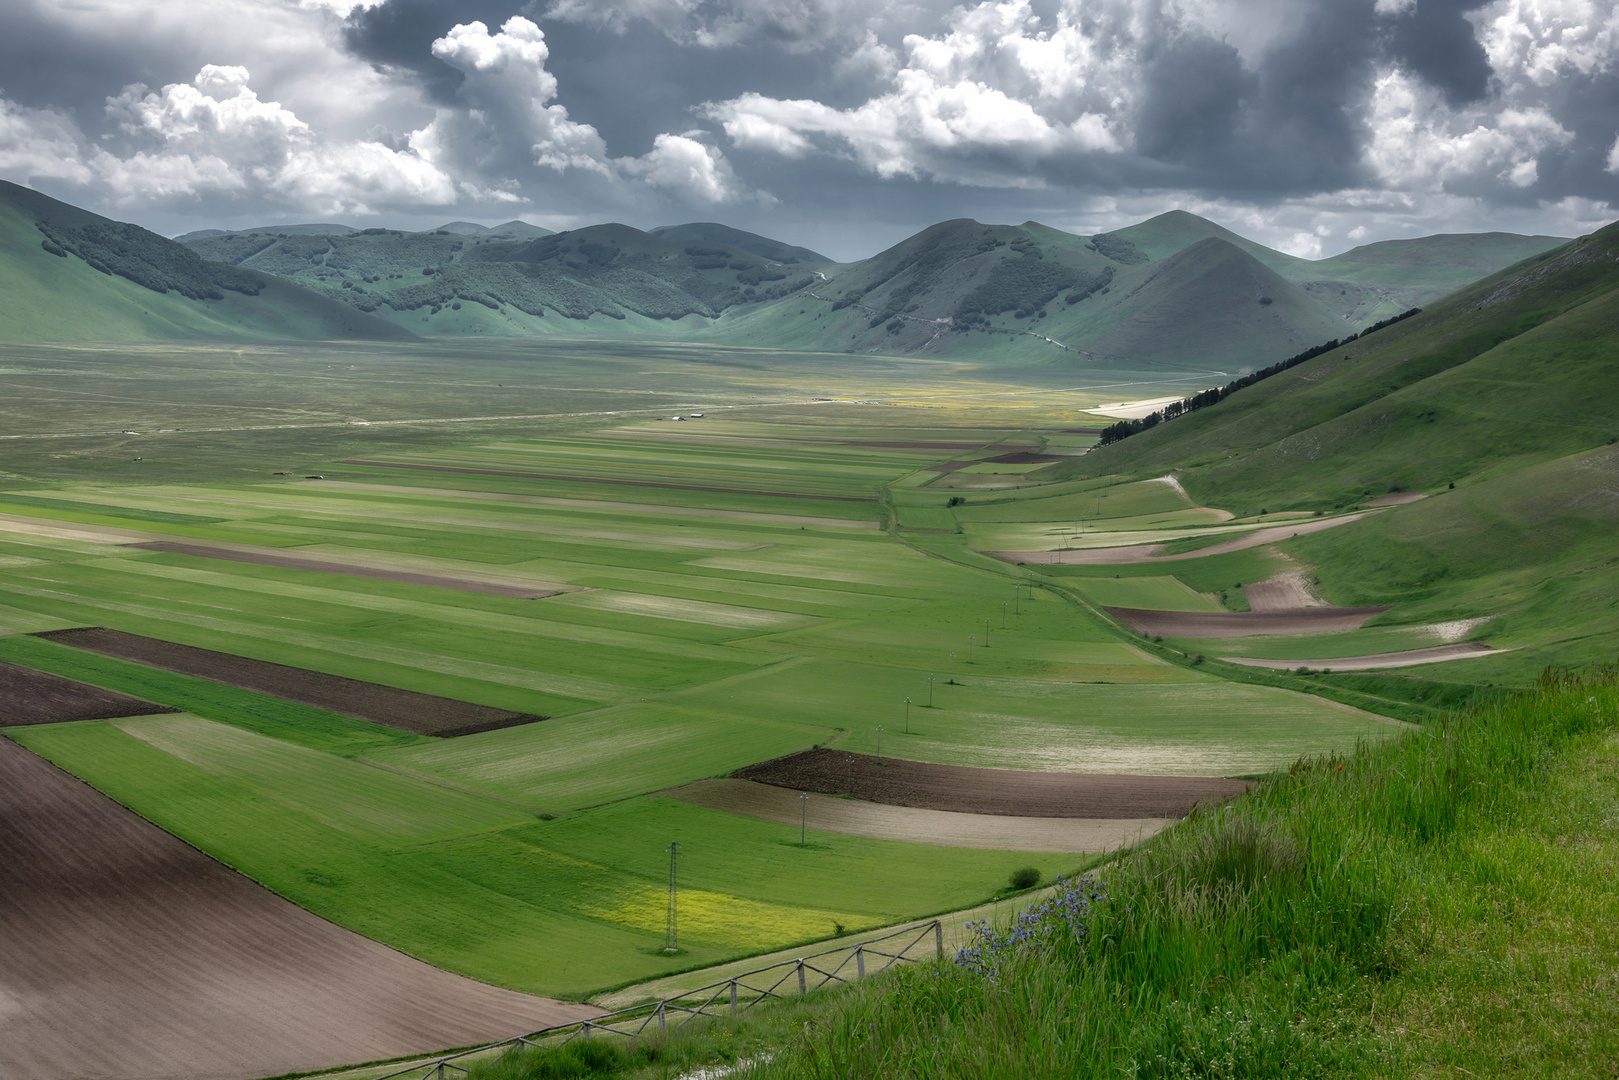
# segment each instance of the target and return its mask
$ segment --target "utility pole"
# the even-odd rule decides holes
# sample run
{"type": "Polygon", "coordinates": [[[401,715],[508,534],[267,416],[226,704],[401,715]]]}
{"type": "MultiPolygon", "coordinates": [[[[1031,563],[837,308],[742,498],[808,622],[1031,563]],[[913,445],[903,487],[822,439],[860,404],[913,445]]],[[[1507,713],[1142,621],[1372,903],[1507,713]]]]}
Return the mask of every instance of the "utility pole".
{"type": "Polygon", "coordinates": [[[1006,605],[1004,601],[1000,604],[1002,609],[1001,616],[1001,629],[1006,629],[1006,605]]]}
{"type": "Polygon", "coordinates": [[[806,845],[807,805],[810,797],[808,792],[805,792],[800,795],[801,801],[801,847],[806,845]]]}
{"type": "Polygon", "coordinates": [[[954,675],[954,670],[956,658],[956,654],[953,651],[950,655],[950,674],[949,681],[951,685],[955,684],[954,675]]]}
{"type": "MultiPolygon", "coordinates": [[[[881,736],[883,732],[883,728],[879,725],[876,729],[877,751],[877,756],[881,756],[881,736]]],[[[908,716],[908,709],[909,699],[907,699],[907,718],[908,716]]]]}
{"type": "Polygon", "coordinates": [[[985,630],[983,647],[988,647],[990,635],[990,619],[987,618],[984,620],[985,624],[985,630]]]}
{"type": "Polygon", "coordinates": [[[1020,610],[1019,603],[1021,595],[1021,585],[1015,583],[1014,588],[1014,614],[1020,614],[1020,610]]]}
{"type": "Polygon", "coordinates": [[[666,938],[665,953],[678,953],[677,904],[677,876],[678,842],[671,842],[668,849],[670,854],[667,915],[666,922],[666,938]]]}
{"type": "Polygon", "coordinates": [[[935,678],[934,673],[929,673],[929,699],[926,707],[933,708],[933,689],[935,678]]]}

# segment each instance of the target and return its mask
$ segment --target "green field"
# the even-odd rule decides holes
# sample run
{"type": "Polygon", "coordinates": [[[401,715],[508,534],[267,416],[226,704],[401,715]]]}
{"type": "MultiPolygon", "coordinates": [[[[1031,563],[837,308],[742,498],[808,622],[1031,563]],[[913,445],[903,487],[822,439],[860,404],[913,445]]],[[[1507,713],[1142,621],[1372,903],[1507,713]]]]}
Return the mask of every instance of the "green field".
{"type": "MultiPolygon", "coordinates": [[[[1053,392],[1049,374],[1019,382],[932,361],[809,360],[829,390],[786,397],[777,358],[744,351],[628,350],[569,343],[527,360],[515,349],[467,347],[461,379],[425,418],[419,404],[452,352],[351,350],[366,378],[321,349],[192,355],[192,362],[237,365],[213,433],[132,421],[145,435],[22,440],[0,450],[17,483],[0,492],[0,630],[0,656],[185,710],[180,715],[16,729],[9,734],[177,834],[321,915],[451,969],[520,989],[572,995],[987,900],[1030,861],[1053,874],[1085,860],[817,835],[801,849],[792,830],[659,798],[660,790],[817,745],[963,765],[1078,771],[1253,775],[1392,733],[1410,700],[1271,673],[1223,677],[1160,644],[1141,641],[1097,613],[1104,604],[1218,611],[1240,583],[1292,564],[1267,549],[1155,567],[1055,568],[1045,576],[973,552],[985,530],[1035,530],[1075,518],[1114,538],[1219,529],[1221,517],[1162,482],[1036,480],[1041,464],[972,466],[1014,450],[1079,454],[1091,439],[1066,430],[1073,409],[1117,390],[1053,392]],[[93,624],[549,718],[541,722],[447,740],[422,737],[25,636],[31,631],[93,624]],[[332,425],[306,413],[283,430],[261,422],[273,408],[296,413],[320,377],[375,400],[377,423],[332,425]],[[330,570],[279,567],[124,546],[164,538],[320,559],[330,570]],[[685,854],[682,953],[662,955],[664,850],[677,839],[685,854]],[[344,565],[551,591],[533,600],[341,573],[344,565]],[[538,418],[425,424],[523,395],[538,418]],[[950,485],[962,475],[1022,486],[981,490],[950,485]],[[297,377],[266,398],[273,360],[297,377]],[[263,450],[299,445],[297,461],[263,450]]],[[[106,429],[108,417],[66,392],[98,376],[103,356],[70,349],[22,359],[59,392],[31,422],[106,429]]],[[[155,362],[130,370],[131,394],[192,401],[193,374],[155,362]]],[[[200,426],[195,403],[175,427],[200,426]]]]}

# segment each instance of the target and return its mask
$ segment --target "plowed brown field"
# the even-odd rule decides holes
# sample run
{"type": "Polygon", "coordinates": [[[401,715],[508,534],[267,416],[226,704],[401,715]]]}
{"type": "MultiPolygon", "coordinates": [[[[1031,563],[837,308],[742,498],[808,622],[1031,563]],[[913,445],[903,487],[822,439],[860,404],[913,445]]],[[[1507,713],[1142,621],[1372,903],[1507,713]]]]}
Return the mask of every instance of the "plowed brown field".
{"type": "Polygon", "coordinates": [[[1197,803],[1222,800],[1246,792],[1247,782],[1216,777],[1083,774],[976,768],[871,756],[817,748],[734,771],[732,777],[801,791],[848,796],[870,802],[965,813],[1054,818],[1180,818],[1197,803]]]}
{"type": "Polygon", "coordinates": [[[148,715],[174,712],[178,710],[20,665],[0,662],[0,727],[148,715]]]}
{"type": "Polygon", "coordinates": [[[502,990],[445,972],[326,922],[233,872],[7,739],[0,738],[0,1075],[10,1080],[192,1080],[259,1077],[421,1053],[498,1039],[593,1014],[594,1009],[502,990]]]}
{"type": "Polygon", "coordinates": [[[39,633],[35,636],[90,651],[207,679],[417,734],[447,737],[498,729],[546,719],[540,716],[509,711],[123,632],[101,626],[39,633]]]}
{"type": "Polygon", "coordinates": [[[665,797],[792,827],[910,843],[998,850],[1082,853],[1105,853],[1142,841],[1173,822],[1167,818],[1102,818],[1034,817],[968,813],[869,802],[812,793],[806,806],[796,790],[731,778],[701,780],[662,792],[665,797]]]}

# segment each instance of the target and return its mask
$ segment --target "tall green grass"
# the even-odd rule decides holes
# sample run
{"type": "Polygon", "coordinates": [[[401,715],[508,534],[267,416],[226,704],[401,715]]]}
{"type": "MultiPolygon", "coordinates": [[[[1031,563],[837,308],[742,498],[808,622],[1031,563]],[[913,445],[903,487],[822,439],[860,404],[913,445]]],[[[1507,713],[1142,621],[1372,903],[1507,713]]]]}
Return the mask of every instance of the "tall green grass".
{"type": "MultiPolygon", "coordinates": [[[[1546,843],[1567,847],[1569,778],[1581,783],[1619,724],[1619,669],[1582,676],[1547,674],[1535,690],[1443,718],[1394,740],[1364,744],[1350,755],[1305,760],[1248,796],[1190,818],[1093,878],[1065,882],[1047,901],[1010,924],[984,926],[954,960],[894,973],[831,996],[734,1075],[805,1080],[829,1078],[1193,1077],[1232,1078],[1427,1075],[1434,1061],[1465,1061],[1477,1070],[1504,1053],[1482,1029],[1413,1039],[1405,1026],[1442,1007],[1483,1029],[1504,969],[1494,955],[1530,946],[1555,955],[1516,961],[1526,971],[1567,964],[1572,986],[1590,961],[1613,966],[1599,935],[1576,943],[1573,925],[1548,936],[1530,922],[1562,913],[1551,876],[1544,897],[1509,881],[1519,872],[1491,864],[1493,878],[1509,884],[1516,906],[1508,918],[1486,917],[1479,853],[1550,822],[1546,843]]],[[[1531,1075],[1610,1075],[1615,1036],[1601,1019],[1614,1010],[1592,1001],[1559,1002],[1554,978],[1535,1030],[1548,1042],[1509,1071],[1531,1075]]],[[[656,1076],[651,1058],[625,1058],[587,1073],[523,1071],[509,1058],[503,1076],[656,1076]]],[[[1603,793],[1581,788],[1581,831],[1612,818],[1603,793]]],[[[731,1033],[716,1026],[713,1061],[731,1033]]],[[[1532,860],[1527,839],[1507,846],[1532,860]]],[[[1518,869],[1536,879],[1548,871],[1538,866],[1518,869]]]]}
{"type": "Polygon", "coordinates": [[[1188,820],[1111,868],[1107,883],[1071,882],[1056,901],[1010,927],[986,927],[957,963],[913,971],[854,991],[753,1075],[777,1077],[1301,1077],[1380,1073],[1394,1067],[1398,1049],[1372,1022],[1371,1001],[1402,966],[1404,933],[1425,892],[1447,888],[1454,850],[1469,836],[1507,822],[1576,742],[1613,729],[1619,712],[1619,673],[1610,670],[1582,678],[1547,675],[1536,691],[1439,721],[1394,740],[1361,746],[1354,754],[1305,761],[1247,797],[1188,820]]]}

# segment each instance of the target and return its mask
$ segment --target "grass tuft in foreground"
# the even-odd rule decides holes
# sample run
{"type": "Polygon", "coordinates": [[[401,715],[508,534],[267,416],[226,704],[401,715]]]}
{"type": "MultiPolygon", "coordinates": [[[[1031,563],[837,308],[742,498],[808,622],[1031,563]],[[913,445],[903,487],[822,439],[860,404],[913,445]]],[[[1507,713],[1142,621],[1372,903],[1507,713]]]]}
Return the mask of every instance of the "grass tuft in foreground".
{"type": "MultiPolygon", "coordinates": [[[[743,1061],[734,1075],[780,1078],[1060,1077],[1612,1076],[1619,1061],[1619,962],[1615,949],[1619,896],[1610,875],[1619,844],[1618,670],[1584,676],[1546,675],[1536,690],[1455,716],[1346,756],[1308,760],[1242,799],[1194,817],[1117,862],[1101,880],[1071,879],[1010,926],[982,926],[953,962],[908,969],[802,1005],[796,1021],[775,1026],[769,1059],[715,1052],[706,1061],[743,1061]]],[[[602,1072],[510,1072],[511,1077],[660,1075],[662,1065],[627,1060],[602,1072]]],[[[695,1042],[680,1055],[687,1067],[706,1058],[695,1042]]],[[[711,1038],[728,1041],[740,1033],[716,1027],[711,1038]]]]}

